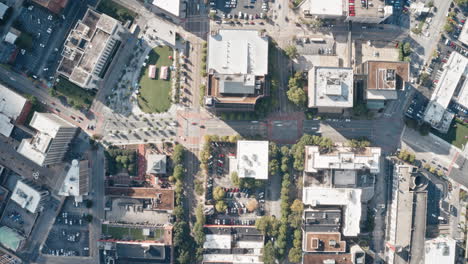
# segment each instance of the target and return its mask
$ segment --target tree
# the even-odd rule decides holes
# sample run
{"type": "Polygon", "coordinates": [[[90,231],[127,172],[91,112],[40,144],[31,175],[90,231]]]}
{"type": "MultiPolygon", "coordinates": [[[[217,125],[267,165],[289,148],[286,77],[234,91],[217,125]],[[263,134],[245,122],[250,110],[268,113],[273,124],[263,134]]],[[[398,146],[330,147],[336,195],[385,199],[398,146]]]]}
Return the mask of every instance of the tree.
{"type": "Polygon", "coordinates": [[[468,0],[454,0],[454,2],[458,5],[467,5],[468,4],[468,0]]]}
{"type": "Polygon", "coordinates": [[[302,214],[304,207],[304,206],[301,200],[295,199],[290,208],[293,213],[302,214]]]}
{"type": "Polygon", "coordinates": [[[252,212],[256,210],[258,206],[258,203],[256,199],[250,199],[247,203],[246,207],[249,212],[252,212]]]}
{"type": "Polygon", "coordinates": [[[293,87],[295,88],[290,88],[287,92],[288,99],[296,105],[302,107],[303,105],[304,107],[307,100],[307,97],[303,89],[299,87],[293,87]]]}
{"type": "Polygon", "coordinates": [[[264,246],[263,253],[263,262],[266,264],[274,264],[276,261],[276,256],[275,252],[276,252],[272,242],[270,241],[264,246]]]}
{"type": "Polygon", "coordinates": [[[432,8],[434,5],[434,1],[430,0],[432,1],[430,1],[427,3],[427,7],[432,8]]]}
{"type": "Polygon", "coordinates": [[[183,177],[183,170],[184,170],[182,165],[178,164],[179,165],[176,165],[174,169],[173,176],[176,181],[182,181],[183,177]]]}
{"type": "Polygon", "coordinates": [[[274,159],[269,162],[269,171],[270,175],[274,175],[278,174],[279,170],[279,164],[278,160],[274,159]]]}
{"type": "Polygon", "coordinates": [[[87,208],[91,208],[93,205],[93,201],[91,200],[86,200],[86,206],[87,208]]]}
{"type": "Polygon", "coordinates": [[[92,222],[93,218],[94,217],[90,214],[88,214],[85,216],[85,220],[88,222],[92,222]]]}
{"type": "Polygon", "coordinates": [[[297,58],[298,54],[298,52],[296,46],[292,45],[289,46],[284,49],[285,53],[288,57],[292,59],[297,58]]]}
{"type": "Polygon", "coordinates": [[[255,224],[255,227],[265,235],[267,236],[274,237],[278,234],[278,231],[280,223],[275,217],[271,216],[264,216],[259,219],[258,218],[255,224]]]}
{"type": "Polygon", "coordinates": [[[184,151],[184,147],[180,144],[176,144],[176,147],[175,145],[174,150],[172,155],[172,159],[175,165],[176,164],[181,164],[183,161],[184,151]]]}
{"type": "Polygon", "coordinates": [[[223,201],[221,200],[216,202],[215,208],[217,212],[222,213],[226,211],[227,207],[226,203],[223,201]]]}
{"type": "Polygon", "coordinates": [[[240,180],[238,176],[238,173],[235,171],[231,173],[231,182],[235,185],[233,186],[240,187],[240,180]]]}
{"type": "Polygon", "coordinates": [[[33,44],[33,38],[30,34],[25,32],[21,32],[20,36],[15,40],[15,45],[22,49],[29,50],[30,50],[33,44]]]}
{"type": "Polygon", "coordinates": [[[225,195],[225,192],[223,188],[219,186],[218,186],[214,189],[213,193],[213,197],[216,201],[220,201],[220,200],[224,199],[225,195]]]}
{"type": "Polygon", "coordinates": [[[403,46],[403,49],[405,56],[409,56],[411,52],[411,44],[409,42],[405,42],[403,46]]]}
{"type": "Polygon", "coordinates": [[[450,33],[454,31],[454,27],[452,23],[448,22],[444,25],[444,31],[448,33],[450,33]]]}
{"type": "Polygon", "coordinates": [[[298,248],[294,247],[290,249],[288,256],[289,261],[294,263],[298,263],[301,262],[302,256],[302,252],[301,248],[298,248]]]}

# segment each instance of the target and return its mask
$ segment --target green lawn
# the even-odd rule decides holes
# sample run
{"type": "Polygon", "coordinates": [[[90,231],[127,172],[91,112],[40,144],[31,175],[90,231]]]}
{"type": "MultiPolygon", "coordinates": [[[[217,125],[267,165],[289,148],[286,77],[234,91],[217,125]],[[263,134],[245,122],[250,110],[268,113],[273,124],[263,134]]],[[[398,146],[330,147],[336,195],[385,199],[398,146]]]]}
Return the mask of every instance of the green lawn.
{"type": "Polygon", "coordinates": [[[87,109],[90,107],[95,96],[95,93],[84,89],[71,82],[67,79],[59,75],[59,80],[52,89],[58,94],[56,95],[61,95],[67,98],[67,102],[71,105],[79,108],[83,108],[87,109]]]}
{"type": "Polygon", "coordinates": [[[443,134],[439,133],[436,131],[432,131],[432,134],[433,133],[440,137],[449,143],[459,148],[462,148],[462,145],[466,144],[468,141],[467,136],[468,138],[468,124],[464,124],[457,120],[457,121],[453,122],[447,134],[443,134]],[[453,126],[456,124],[456,127],[453,126]]]}
{"type": "Polygon", "coordinates": [[[139,85],[141,86],[138,101],[140,108],[147,113],[164,112],[168,110],[171,104],[170,99],[170,91],[171,87],[170,76],[170,71],[168,80],[163,80],[159,79],[159,75],[161,66],[171,66],[173,61],[168,58],[173,55],[172,48],[166,46],[154,48],[149,54],[149,58],[146,63],[146,66],[141,70],[139,85]],[[148,78],[148,69],[150,64],[155,64],[157,68],[156,77],[155,79],[148,78]]]}
{"type": "Polygon", "coordinates": [[[102,0],[99,4],[97,8],[97,11],[101,12],[110,16],[122,22],[125,22],[130,19],[132,22],[137,15],[136,13],[118,4],[111,0],[102,0]]]}
{"type": "Polygon", "coordinates": [[[112,238],[120,240],[120,239],[137,240],[156,240],[160,239],[163,235],[163,230],[161,229],[153,229],[154,233],[154,235],[146,236],[143,235],[143,230],[139,228],[133,228],[119,227],[111,226],[104,224],[102,226],[102,232],[103,234],[112,236],[112,238]]]}

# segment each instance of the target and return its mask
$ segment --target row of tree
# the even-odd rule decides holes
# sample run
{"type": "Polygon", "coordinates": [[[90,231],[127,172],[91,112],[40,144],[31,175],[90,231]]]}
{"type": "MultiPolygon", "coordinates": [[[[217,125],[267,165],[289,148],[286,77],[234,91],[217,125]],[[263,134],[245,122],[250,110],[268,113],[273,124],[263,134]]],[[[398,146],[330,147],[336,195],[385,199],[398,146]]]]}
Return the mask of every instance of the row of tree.
{"type": "Polygon", "coordinates": [[[193,256],[197,253],[195,250],[196,244],[190,233],[190,227],[186,213],[183,207],[184,193],[183,183],[184,175],[184,166],[183,168],[184,154],[185,150],[181,144],[177,144],[174,149],[172,159],[174,166],[174,171],[172,176],[175,183],[175,193],[176,205],[174,209],[174,214],[176,219],[173,231],[173,240],[175,247],[175,255],[177,263],[184,264],[193,262],[193,256]]]}
{"type": "Polygon", "coordinates": [[[290,77],[288,84],[288,89],[287,93],[288,99],[296,105],[300,107],[304,107],[307,101],[307,96],[305,92],[303,87],[304,87],[306,80],[302,72],[296,72],[295,74],[290,77]]]}

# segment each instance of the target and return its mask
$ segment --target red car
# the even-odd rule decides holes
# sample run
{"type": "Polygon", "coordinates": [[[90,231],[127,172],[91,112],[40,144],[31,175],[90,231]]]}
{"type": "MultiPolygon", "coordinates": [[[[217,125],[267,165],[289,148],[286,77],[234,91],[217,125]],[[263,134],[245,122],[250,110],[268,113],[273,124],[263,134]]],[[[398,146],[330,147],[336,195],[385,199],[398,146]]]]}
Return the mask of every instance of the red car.
{"type": "Polygon", "coordinates": [[[439,80],[433,80],[433,83],[438,83],[439,80]]]}

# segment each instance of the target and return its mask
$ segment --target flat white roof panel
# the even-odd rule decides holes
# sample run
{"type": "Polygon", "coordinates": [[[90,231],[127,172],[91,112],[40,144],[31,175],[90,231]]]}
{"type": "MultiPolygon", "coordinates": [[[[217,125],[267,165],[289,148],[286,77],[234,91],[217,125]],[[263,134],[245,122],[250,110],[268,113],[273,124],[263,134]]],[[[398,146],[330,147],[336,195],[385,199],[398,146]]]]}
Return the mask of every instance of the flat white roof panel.
{"type": "Polygon", "coordinates": [[[322,188],[306,187],[303,191],[303,200],[304,204],[313,206],[326,205],[337,205],[345,207],[344,214],[343,235],[348,236],[357,236],[360,231],[361,209],[361,199],[362,189],[334,188],[322,188]]]}
{"type": "Polygon", "coordinates": [[[208,40],[208,69],[212,69],[218,73],[223,74],[250,74],[258,76],[266,75],[268,72],[268,38],[261,36],[259,31],[255,30],[235,30],[227,29],[225,30],[219,30],[218,34],[214,35],[209,35],[208,40]]]}
{"type": "Polygon", "coordinates": [[[465,23],[460,33],[458,40],[466,45],[468,45],[468,23],[465,23]]]}
{"type": "Polygon", "coordinates": [[[353,107],[353,97],[354,99],[353,90],[353,72],[352,68],[326,67],[313,67],[309,72],[309,80],[308,91],[309,107],[336,107],[349,108],[353,107]]]}
{"type": "Polygon", "coordinates": [[[312,15],[335,16],[342,16],[343,14],[343,0],[329,0],[325,1],[321,0],[309,0],[305,3],[305,8],[307,8],[312,15]]]}
{"type": "Polygon", "coordinates": [[[35,189],[26,184],[20,180],[19,180],[16,185],[11,197],[11,199],[17,203],[23,208],[31,212],[32,213],[36,213],[41,200],[41,193],[39,192],[35,189]]]}
{"type": "Polygon", "coordinates": [[[218,235],[208,234],[204,243],[203,248],[210,249],[231,249],[232,237],[229,233],[229,235],[218,235]]]}
{"type": "Polygon", "coordinates": [[[425,241],[425,264],[453,263],[455,263],[456,257],[456,242],[453,238],[447,237],[438,237],[433,239],[425,241]]]}
{"type": "Polygon", "coordinates": [[[268,149],[269,145],[268,141],[249,141],[241,140],[237,142],[237,170],[239,178],[252,178],[264,180],[268,180],[268,149]]]}
{"type": "Polygon", "coordinates": [[[13,91],[2,85],[0,85],[0,113],[3,114],[8,117],[14,121],[16,121],[17,118],[21,113],[27,101],[27,99],[13,91]]]}
{"type": "Polygon", "coordinates": [[[153,0],[152,4],[172,14],[179,17],[180,13],[181,1],[179,0],[153,0]]]}

